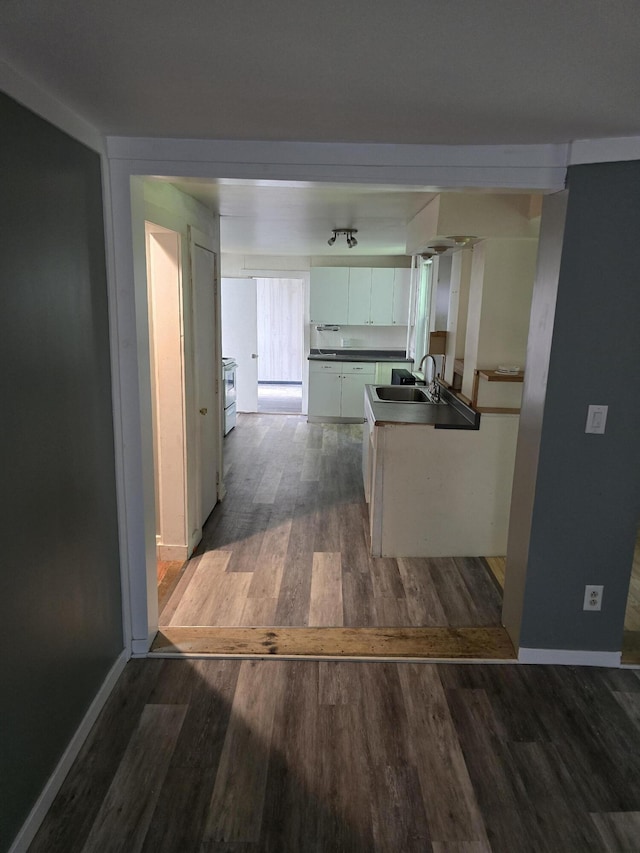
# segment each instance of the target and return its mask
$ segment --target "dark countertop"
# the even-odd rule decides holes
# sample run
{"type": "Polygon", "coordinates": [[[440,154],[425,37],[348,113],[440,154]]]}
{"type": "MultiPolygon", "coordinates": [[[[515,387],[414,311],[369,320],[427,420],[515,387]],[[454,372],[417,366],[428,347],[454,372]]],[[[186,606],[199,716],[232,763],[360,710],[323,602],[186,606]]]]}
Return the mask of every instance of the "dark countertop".
{"type": "Polygon", "coordinates": [[[400,350],[380,349],[360,349],[333,347],[321,350],[316,348],[311,348],[308,360],[318,360],[352,362],[356,361],[369,362],[395,362],[412,364],[414,360],[407,357],[404,349],[400,350]]]}
{"type": "Polygon", "coordinates": [[[480,423],[480,414],[471,409],[444,388],[441,389],[441,399],[446,400],[448,405],[395,402],[378,402],[374,397],[371,389],[376,386],[367,385],[365,390],[367,406],[372,413],[374,426],[395,425],[423,425],[441,429],[478,430],[480,423]]]}

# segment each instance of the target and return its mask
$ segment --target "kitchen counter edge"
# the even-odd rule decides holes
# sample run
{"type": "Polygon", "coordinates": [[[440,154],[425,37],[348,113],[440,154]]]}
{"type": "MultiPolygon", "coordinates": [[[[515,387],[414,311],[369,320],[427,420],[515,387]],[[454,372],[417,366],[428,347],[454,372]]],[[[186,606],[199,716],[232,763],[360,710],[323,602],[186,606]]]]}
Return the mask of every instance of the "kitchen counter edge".
{"type": "Polygon", "coordinates": [[[441,392],[442,398],[446,400],[448,406],[423,406],[419,404],[398,402],[374,402],[371,389],[376,386],[366,385],[365,390],[367,409],[371,414],[371,421],[374,426],[401,425],[422,425],[439,429],[479,430],[481,415],[473,409],[463,403],[447,390],[443,388],[441,392]]]}
{"type": "Polygon", "coordinates": [[[413,359],[407,357],[405,352],[401,350],[397,351],[366,349],[368,350],[361,350],[334,348],[330,348],[328,352],[320,352],[316,349],[311,349],[310,353],[306,358],[310,361],[331,361],[354,362],[389,362],[413,364],[413,359]]]}

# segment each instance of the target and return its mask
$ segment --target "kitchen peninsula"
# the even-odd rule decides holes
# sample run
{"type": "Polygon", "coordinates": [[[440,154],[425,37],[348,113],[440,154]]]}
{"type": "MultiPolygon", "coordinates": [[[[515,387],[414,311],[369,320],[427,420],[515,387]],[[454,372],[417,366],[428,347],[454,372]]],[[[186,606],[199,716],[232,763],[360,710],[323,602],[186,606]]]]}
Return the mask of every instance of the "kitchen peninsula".
{"type": "Polygon", "coordinates": [[[372,556],[408,557],[491,556],[505,554],[513,473],[519,417],[513,414],[485,413],[480,417],[468,407],[459,405],[443,388],[444,406],[406,402],[379,402],[374,386],[368,386],[365,395],[366,420],[363,439],[363,479],[369,511],[372,556]]]}

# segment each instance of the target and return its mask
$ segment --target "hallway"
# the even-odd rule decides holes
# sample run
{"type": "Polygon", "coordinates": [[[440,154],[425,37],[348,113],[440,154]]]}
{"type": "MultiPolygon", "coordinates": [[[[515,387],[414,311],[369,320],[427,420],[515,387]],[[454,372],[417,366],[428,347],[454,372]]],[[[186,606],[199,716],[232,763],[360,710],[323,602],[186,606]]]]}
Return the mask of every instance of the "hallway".
{"type": "MultiPolygon", "coordinates": [[[[246,634],[227,631],[203,633],[203,629],[226,627],[400,629],[401,646],[420,656],[459,657],[461,630],[480,629],[464,639],[465,656],[511,659],[514,653],[500,623],[501,597],[499,588],[482,558],[398,559],[370,557],[368,546],[368,511],[364,499],[361,470],[362,427],[358,424],[308,424],[305,418],[279,415],[240,415],[237,427],[225,438],[225,480],[228,493],[207,522],[201,544],[169,591],[162,591],[160,629],[164,636],[193,642],[213,636],[225,642],[220,651],[230,652],[229,637],[245,642],[246,634]],[[450,629],[451,646],[442,645],[445,633],[410,633],[417,629],[450,629]]],[[[379,644],[380,653],[392,654],[388,632],[357,637],[340,631],[335,641],[355,655],[369,654],[369,646],[379,644]]],[[[262,632],[262,645],[290,647],[291,633],[280,633],[275,644],[262,632]]],[[[168,649],[168,642],[158,639],[153,650],[168,649]]],[[[202,652],[212,651],[207,644],[197,647],[202,652]]],[[[308,650],[317,647],[318,632],[308,650]]],[[[320,635],[325,648],[328,633],[320,635]]]]}

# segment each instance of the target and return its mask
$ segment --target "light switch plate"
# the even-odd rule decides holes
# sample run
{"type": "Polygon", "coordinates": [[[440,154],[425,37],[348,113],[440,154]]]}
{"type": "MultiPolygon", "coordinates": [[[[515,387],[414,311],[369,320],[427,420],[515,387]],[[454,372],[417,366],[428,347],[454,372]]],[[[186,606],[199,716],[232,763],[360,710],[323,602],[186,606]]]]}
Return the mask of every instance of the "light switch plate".
{"type": "Polygon", "coordinates": [[[604,434],[607,415],[608,410],[608,406],[604,405],[589,405],[585,432],[595,434],[604,434]]]}

